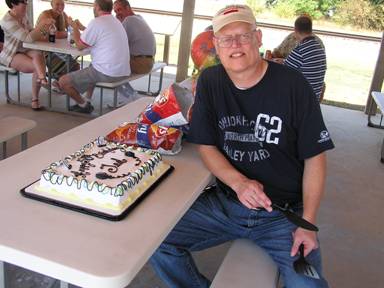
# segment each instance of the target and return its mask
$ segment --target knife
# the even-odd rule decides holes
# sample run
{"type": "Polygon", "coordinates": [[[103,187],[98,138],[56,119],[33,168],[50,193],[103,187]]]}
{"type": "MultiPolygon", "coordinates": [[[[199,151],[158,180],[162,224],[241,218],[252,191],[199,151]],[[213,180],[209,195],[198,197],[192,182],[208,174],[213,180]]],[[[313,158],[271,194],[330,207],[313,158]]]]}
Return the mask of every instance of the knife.
{"type": "MultiPolygon", "coordinates": [[[[297,214],[286,205],[286,207],[282,207],[276,204],[272,203],[271,207],[282,212],[289,221],[297,226],[307,230],[314,231],[319,231],[318,227],[307,221],[297,214]]],[[[271,191],[272,187],[270,186],[265,185],[264,187],[264,191],[266,190],[271,191]]],[[[229,191],[234,191],[224,184],[224,190],[229,191]]]]}
{"type": "Polygon", "coordinates": [[[273,210],[274,209],[281,211],[289,221],[297,226],[307,230],[314,231],[319,231],[318,227],[311,223],[307,221],[287,207],[282,207],[276,204],[272,203],[273,210]]]}

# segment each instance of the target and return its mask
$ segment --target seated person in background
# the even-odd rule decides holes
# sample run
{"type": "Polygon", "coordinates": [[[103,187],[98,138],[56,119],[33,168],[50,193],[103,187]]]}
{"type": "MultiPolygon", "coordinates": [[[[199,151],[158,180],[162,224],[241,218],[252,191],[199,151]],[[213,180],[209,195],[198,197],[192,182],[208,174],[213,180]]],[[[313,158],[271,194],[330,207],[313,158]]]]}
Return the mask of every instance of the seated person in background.
{"type": "Polygon", "coordinates": [[[294,68],[300,71],[311,85],[314,91],[316,96],[319,101],[324,84],[324,79],[327,66],[325,50],[312,33],[312,19],[308,16],[304,15],[297,18],[295,22],[295,36],[299,43],[286,58],[283,63],[287,66],[294,68]]]}
{"type": "MultiPolygon", "coordinates": [[[[132,8],[127,0],[115,0],[113,8],[117,18],[121,21],[124,28],[127,34],[128,38],[130,54],[130,65],[132,73],[139,74],[145,74],[150,72],[154,63],[154,56],[156,52],[156,43],[154,35],[151,29],[142,16],[134,14],[132,8]]],[[[137,98],[137,93],[128,82],[118,89],[120,95],[130,99],[132,101],[137,98]]]]}
{"type": "Polygon", "coordinates": [[[95,17],[89,24],[82,34],[80,35],[78,22],[74,21],[69,23],[73,29],[73,38],[78,49],[90,49],[91,57],[91,65],[87,68],[66,74],[59,78],[58,86],[73,99],[78,103],[70,107],[71,111],[83,113],[90,113],[94,110],[90,102],[94,88],[97,82],[113,82],[120,81],[131,74],[129,63],[129,49],[127,36],[125,31],[121,24],[116,18],[111,15],[113,5],[112,0],[95,0],[93,5],[95,17]],[[86,91],[88,92],[85,99],[80,94],[86,91]]]}
{"type": "MultiPolygon", "coordinates": [[[[45,19],[54,19],[54,23],[56,27],[56,39],[63,39],[67,37],[67,30],[69,26],[69,18],[64,11],[65,5],[64,0],[52,0],[51,5],[52,9],[46,10],[41,13],[37,21],[37,23],[45,19]]],[[[51,64],[51,68],[52,76],[56,79],[67,72],[66,62],[67,60],[67,55],[59,53],[52,53],[51,64]]],[[[77,71],[80,67],[75,59],[71,58],[70,65],[70,71],[77,71]]],[[[79,22],[78,22],[80,30],[84,30],[86,28],[79,22]]]]}
{"type": "Polygon", "coordinates": [[[156,44],[154,35],[151,29],[142,16],[134,14],[128,1],[126,0],[116,0],[113,7],[116,17],[121,21],[124,28],[127,33],[130,53],[130,65],[132,73],[139,74],[145,74],[151,71],[154,61],[154,56],[156,52],[156,44]]]}
{"type": "Polygon", "coordinates": [[[40,110],[40,106],[38,97],[41,85],[48,85],[45,75],[45,60],[41,52],[24,48],[22,44],[24,42],[33,42],[37,40],[46,40],[48,35],[48,28],[55,20],[46,18],[43,22],[42,20],[33,30],[28,22],[26,14],[27,0],[6,0],[6,4],[10,9],[4,16],[1,21],[0,24],[4,32],[4,42],[3,49],[0,54],[0,63],[24,73],[32,73],[32,102],[31,107],[35,110],[40,110]]]}
{"type": "MultiPolygon", "coordinates": [[[[272,58],[286,58],[289,54],[299,43],[295,35],[295,32],[291,32],[282,42],[281,44],[272,51],[272,58]]],[[[312,34],[320,44],[323,48],[325,47],[322,41],[317,35],[313,34],[312,34]]]]}
{"type": "Polygon", "coordinates": [[[316,224],[316,217],[324,187],[326,168],[326,151],[334,147],[325,127],[319,106],[309,85],[300,72],[261,58],[259,51],[262,41],[262,33],[250,8],[244,5],[231,5],[219,11],[213,18],[214,42],[221,64],[206,68],[199,76],[188,141],[196,144],[201,157],[207,167],[217,180],[216,187],[202,193],[191,207],[182,217],[150,259],[157,273],[169,287],[195,287],[208,288],[211,282],[198,271],[190,252],[206,249],[238,238],[248,238],[267,252],[277,264],[286,288],[328,288],[327,282],[320,274],[320,279],[315,279],[296,273],[292,264],[298,257],[298,248],[302,243],[307,259],[317,271],[321,271],[321,257],[316,233],[293,225],[279,211],[272,209],[272,203],[283,206],[287,204],[309,221],[316,224]],[[319,134],[327,135],[319,142],[319,134]]]}
{"type": "MultiPolygon", "coordinates": [[[[51,18],[55,20],[54,24],[55,24],[57,30],[56,33],[56,38],[59,39],[63,39],[67,37],[67,31],[66,31],[69,26],[68,15],[64,12],[65,4],[64,0],[52,0],[51,3],[51,9],[46,10],[41,13],[37,21],[38,24],[42,19],[51,18]]],[[[86,28],[79,22],[78,22],[80,30],[84,30],[86,28]]]]}

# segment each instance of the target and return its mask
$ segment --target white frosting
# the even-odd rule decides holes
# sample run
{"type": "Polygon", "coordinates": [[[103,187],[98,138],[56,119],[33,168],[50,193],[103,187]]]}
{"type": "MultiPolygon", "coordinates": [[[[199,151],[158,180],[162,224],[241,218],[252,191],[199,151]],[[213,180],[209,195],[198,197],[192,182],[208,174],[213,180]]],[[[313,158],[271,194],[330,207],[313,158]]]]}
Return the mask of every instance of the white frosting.
{"type": "Polygon", "coordinates": [[[85,145],[82,149],[60,161],[52,163],[47,169],[43,170],[38,188],[39,192],[46,193],[55,194],[73,201],[77,203],[85,203],[88,205],[116,210],[123,210],[130,205],[158,179],[169,166],[165,165],[161,160],[161,155],[157,152],[142,148],[136,148],[129,146],[108,142],[106,146],[102,147],[98,147],[95,140],[92,143],[85,145]],[[112,179],[99,179],[96,174],[103,172],[112,179]],[[124,155],[127,151],[130,156],[124,155]]]}

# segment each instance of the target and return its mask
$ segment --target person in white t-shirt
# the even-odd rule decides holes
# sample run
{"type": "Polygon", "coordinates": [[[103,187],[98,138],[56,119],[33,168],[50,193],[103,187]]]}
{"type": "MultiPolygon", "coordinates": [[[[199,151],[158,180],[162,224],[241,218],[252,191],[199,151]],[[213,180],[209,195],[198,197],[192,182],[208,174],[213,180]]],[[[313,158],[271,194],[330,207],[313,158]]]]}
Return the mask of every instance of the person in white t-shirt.
{"type": "Polygon", "coordinates": [[[113,82],[120,81],[131,74],[131,70],[129,65],[130,55],[127,36],[125,31],[119,20],[112,16],[111,13],[113,6],[112,0],[95,0],[93,7],[95,16],[81,35],[80,34],[77,22],[69,20],[70,24],[73,28],[73,38],[78,49],[90,49],[90,52],[92,61],[90,66],[84,69],[66,74],[62,76],[56,85],[78,103],[70,107],[71,111],[83,113],[90,113],[94,110],[90,102],[94,88],[97,82],[113,82]],[[83,98],[80,93],[87,92],[87,96],[83,98]]]}

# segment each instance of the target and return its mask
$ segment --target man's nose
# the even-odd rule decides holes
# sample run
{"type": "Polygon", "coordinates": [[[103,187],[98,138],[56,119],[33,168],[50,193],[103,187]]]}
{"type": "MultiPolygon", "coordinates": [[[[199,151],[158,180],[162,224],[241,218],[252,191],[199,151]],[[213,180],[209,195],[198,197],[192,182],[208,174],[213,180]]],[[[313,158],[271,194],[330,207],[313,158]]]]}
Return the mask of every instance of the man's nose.
{"type": "Polygon", "coordinates": [[[233,37],[232,42],[232,43],[231,47],[236,48],[240,47],[241,46],[240,39],[239,37],[233,37]]]}

